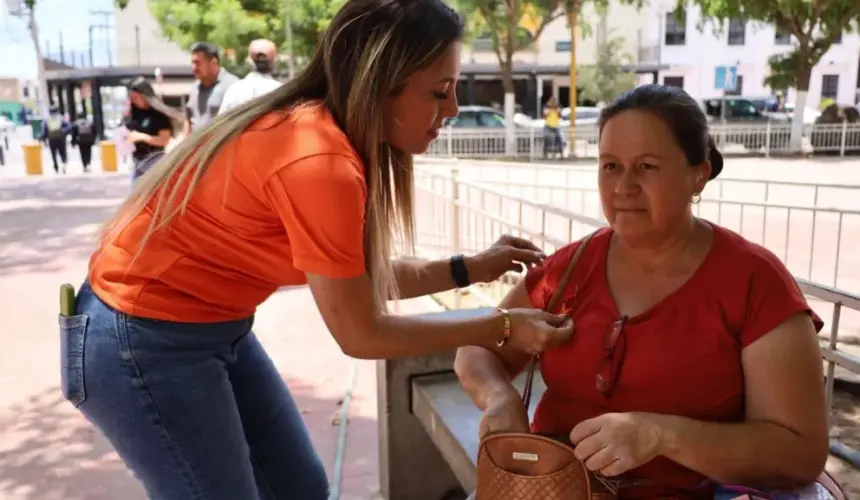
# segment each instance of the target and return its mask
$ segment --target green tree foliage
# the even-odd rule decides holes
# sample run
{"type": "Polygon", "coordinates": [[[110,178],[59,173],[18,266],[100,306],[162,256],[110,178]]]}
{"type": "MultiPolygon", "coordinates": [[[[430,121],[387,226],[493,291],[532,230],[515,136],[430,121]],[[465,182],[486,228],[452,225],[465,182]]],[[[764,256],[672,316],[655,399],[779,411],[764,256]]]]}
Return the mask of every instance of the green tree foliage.
{"type": "Polygon", "coordinates": [[[609,103],[620,94],[633,88],[636,84],[636,74],[629,71],[629,66],[635,63],[632,57],[624,52],[625,39],[620,36],[608,36],[597,44],[595,65],[578,68],[579,75],[580,94],[583,99],[598,102],[609,103]]]}
{"type": "Polygon", "coordinates": [[[288,9],[293,35],[292,54],[299,59],[310,55],[319,37],[345,0],[233,0],[148,0],[148,6],[158,22],[162,32],[167,38],[187,49],[196,41],[209,41],[228,51],[227,66],[238,71],[244,69],[243,62],[247,55],[247,46],[254,38],[269,38],[280,47],[283,54],[291,51],[286,47],[285,24],[288,9]]]}
{"type": "Polygon", "coordinates": [[[459,10],[466,19],[467,31],[468,36],[473,39],[485,39],[490,41],[494,52],[498,58],[503,86],[506,93],[514,93],[513,73],[513,58],[516,53],[532,46],[549,23],[563,14],[562,6],[564,0],[455,0],[451,3],[459,10]]]}

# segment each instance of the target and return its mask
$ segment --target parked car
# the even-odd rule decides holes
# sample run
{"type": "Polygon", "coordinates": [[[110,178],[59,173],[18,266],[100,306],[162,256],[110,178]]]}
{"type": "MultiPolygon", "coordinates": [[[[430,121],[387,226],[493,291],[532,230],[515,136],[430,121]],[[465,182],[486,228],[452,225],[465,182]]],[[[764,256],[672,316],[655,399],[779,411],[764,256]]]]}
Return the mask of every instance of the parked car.
{"type": "Polygon", "coordinates": [[[773,114],[769,115],[763,114],[754,103],[742,97],[728,96],[700,100],[700,104],[708,119],[712,125],[717,125],[723,122],[732,127],[726,134],[715,134],[715,140],[722,141],[728,144],[739,144],[744,146],[747,150],[756,151],[768,144],[767,127],[768,122],[777,125],[776,129],[771,131],[769,147],[774,148],[784,148],[788,146],[790,141],[790,129],[778,126],[788,124],[789,120],[784,116],[773,114]],[[723,116],[723,104],[725,100],[725,116],[723,116]],[[742,125],[750,125],[750,127],[737,127],[742,125]]]}
{"type": "MultiPolygon", "coordinates": [[[[495,108],[483,106],[470,106],[461,106],[458,116],[445,120],[443,125],[445,129],[437,140],[431,146],[431,150],[447,151],[449,139],[451,147],[451,153],[456,156],[491,155],[505,155],[505,128],[506,124],[503,112],[495,108]]],[[[514,123],[517,133],[517,154],[529,154],[533,147],[535,151],[542,151],[543,143],[542,127],[538,128],[531,124],[525,125],[514,123]],[[526,133],[532,128],[532,134],[526,133]]]]}

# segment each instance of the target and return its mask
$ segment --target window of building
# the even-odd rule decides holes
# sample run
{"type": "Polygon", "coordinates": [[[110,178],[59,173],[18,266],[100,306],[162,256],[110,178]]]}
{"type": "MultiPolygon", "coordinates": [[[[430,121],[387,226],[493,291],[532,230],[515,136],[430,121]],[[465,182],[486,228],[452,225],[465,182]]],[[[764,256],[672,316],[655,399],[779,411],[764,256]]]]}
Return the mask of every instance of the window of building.
{"type": "Polygon", "coordinates": [[[821,96],[827,98],[836,99],[838,95],[839,79],[839,75],[823,75],[822,77],[821,96]]]}
{"type": "Polygon", "coordinates": [[[683,89],[684,87],[684,76],[664,76],[663,81],[663,85],[675,87],[683,89]]]}
{"type": "Polygon", "coordinates": [[[686,19],[680,20],[677,18],[674,12],[666,13],[665,24],[665,45],[675,45],[673,46],[685,45],[686,41],[686,19]]]}
{"type": "Polygon", "coordinates": [[[737,19],[733,19],[729,21],[728,32],[728,38],[727,43],[731,46],[741,46],[745,44],[746,22],[745,20],[737,19]]]}
{"type": "Polygon", "coordinates": [[[776,28],[775,39],[775,45],[789,45],[791,42],[791,34],[783,32],[778,28],[776,28]]]}
{"type": "Polygon", "coordinates": [[[570,52],[570,41],[556,41],[555,46],[555,51],[558,52],[570,52]]]}

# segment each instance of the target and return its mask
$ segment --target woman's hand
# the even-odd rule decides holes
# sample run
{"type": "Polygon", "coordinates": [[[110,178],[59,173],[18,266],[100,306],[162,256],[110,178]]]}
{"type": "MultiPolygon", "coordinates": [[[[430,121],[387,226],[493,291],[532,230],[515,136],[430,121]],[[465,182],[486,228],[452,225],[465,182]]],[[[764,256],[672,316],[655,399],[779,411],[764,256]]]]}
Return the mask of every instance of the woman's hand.
{"type": "Polygon", "coordinates": [[[508,311],[511,317],[511,333],[508,343],[513,347],[533,355],[538,354],[548,349],[559,345],[569,340],[573,333],[574,325],[572,319],[566,314],[553,314],[537,309],[512,309],[508,311]]]}
{"type": "Polygon", "coordinates": [[[546,257],[542,251],[528,240],[508,235],[504,235],[486,250],[474,256],[466,258],[465,262],[470,280],[474,283],[485,283],[494,281],[507,272],[519,270],[524,266],[530,266],[540,262],[546,257]]]}
{"type": "Polygon", "coordinates": [[[135,143],[144,141],[147,137],[147,135],[137,131],[130,131],[127,137],[127,142],[131,144],[135,144],[135,143]]]}
{"type": "Polygon", "coordinates": [[[608,476],[616,476],[644,465],[660,455],[661,439],[663,432],[657,419],[647,413],[633,412],[629,413],[608,413],[582,422],[574,428],[570,435],[570,440],[575,446],[575,456],[582,461],[589,470],[608,476]]]}
{"type": "Polygon", "coordinates": [[[522,398],[515,388],[511,385],[510,389],[493,397],[483,413],[479,426],[479,437],[482,438],[490,432],[529,432],[529,419],[522,398]]]}

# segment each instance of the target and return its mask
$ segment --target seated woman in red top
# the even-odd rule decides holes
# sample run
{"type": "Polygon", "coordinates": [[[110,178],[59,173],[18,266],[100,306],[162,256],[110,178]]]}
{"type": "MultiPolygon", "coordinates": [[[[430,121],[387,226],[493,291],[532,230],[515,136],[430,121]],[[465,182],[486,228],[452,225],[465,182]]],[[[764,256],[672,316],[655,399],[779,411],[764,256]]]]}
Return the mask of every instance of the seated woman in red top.
{"type": "MultiPolygon", "coordinates": [[[[709,498],[714,492],[713,484],[739,484],[766,489],[788,489],[815,482],[828,456],[828,432],[820,353],[816,333],[822,326],[788,271],[773,253],[730,231],[694,216],[691,209],[708,181],[719,175],[723,160],[708,135],[706,119],[696,102],[680,89],[649,84],[625,94],[601,113],[598,188],[609,227],[597,232],[586,247],[559,302],[572,317],[576,328],[571,340],[542,354],[540,367],[547,389],[535,410],[533,432],[568,434],[585,466],[604,475],[643,480],[643,486],[620,490],[621,498],[709,498]]],[[[463,386],[484,413],[480,431],[528,431],[528,417],[511,379],[524,369],[530,354],[507,347],[460,347],[455,366],[463,386]]],[[[574,242],[556,252],[512,290],[499,307],[544,307],[581,242],[574,242]]]]}

